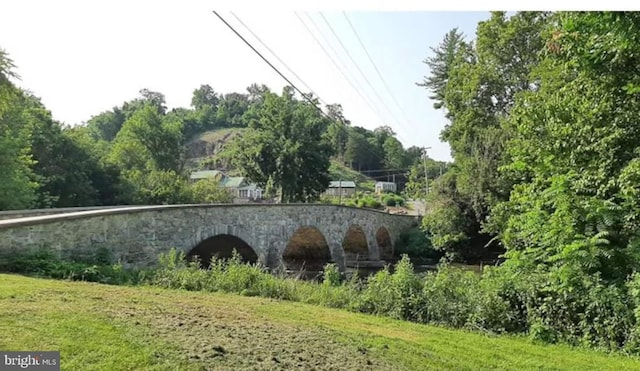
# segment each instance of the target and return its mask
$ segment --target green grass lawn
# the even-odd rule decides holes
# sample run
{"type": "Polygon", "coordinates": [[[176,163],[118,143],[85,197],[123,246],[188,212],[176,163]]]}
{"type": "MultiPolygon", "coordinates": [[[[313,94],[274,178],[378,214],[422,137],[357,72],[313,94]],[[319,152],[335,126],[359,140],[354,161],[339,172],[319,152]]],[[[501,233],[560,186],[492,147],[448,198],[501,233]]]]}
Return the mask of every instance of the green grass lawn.
{"type": "Polygon", "coordinates": [[[517,370],[640,370],[640,360],[619,355],[611,355],[584,349],[534,344],[525,339],[506,336],[493,336],[422,325],[303,304],[240,296],[179,291],[145,287],[127,287],[29,278],[13,275],[0,275],[0,350],[60,350],[63,370],[200,370],[209,369],[234,370],[241,369],[264,370],[294,369],[309,370],[424,370],[439,369],[472,370],[492,369],[517,370]]]}
{"type": "Polygon", "coordinates": [[[330,176],[331,180],[335,180],[354,181],[356,184],[356,189],[359,191],[368,191],[373,192],[375,185],[375,180],[364,175],[356,170],[354,170],[349,167],[342,164],[335,160],[331,160],[329,171],[330,176]]]}

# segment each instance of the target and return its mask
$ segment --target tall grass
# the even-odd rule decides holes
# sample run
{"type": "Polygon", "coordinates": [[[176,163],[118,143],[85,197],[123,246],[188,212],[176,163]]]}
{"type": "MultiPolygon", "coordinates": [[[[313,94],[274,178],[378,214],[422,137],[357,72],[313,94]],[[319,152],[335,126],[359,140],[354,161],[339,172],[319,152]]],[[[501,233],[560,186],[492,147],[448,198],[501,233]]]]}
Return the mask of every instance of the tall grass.
{"type": "Polygon", "coordinates": [[[324,267],[322,282],[314,282],[274,275],[258,264],[244,264],[236,252],[230,260],[212,259],[210,267],[204,270],[198,262],[188,262],[182,252],[172,250],[160,256],[159,267],[152,271],[130,271],[117,264],[94,264],[62,261],[49,253],[42,251],[15,256],[1,267],[9,271],[46,277],[93,281],[114,284],[148,284],[173,289],[231,293],[313,304],[417,322],[498,333],[511,333],[527,335],[533,340],[551,343],[558,342],[614,350],[624,350],[638,355],[640,350],[640,275],[634,275],[626,283],[616,286],[605,285],[596,277],[582,277],[582,285],[571,291],[566,291],[545,274],[521,276],[503,267],[486,267],[481,275],[442,263],[438,269],[423,276],[416,274],[408,256],[404,254],[393,270],[387,267],[364,280],[359,280],[355,274],[347,281],[333,263],[324,267]]]}

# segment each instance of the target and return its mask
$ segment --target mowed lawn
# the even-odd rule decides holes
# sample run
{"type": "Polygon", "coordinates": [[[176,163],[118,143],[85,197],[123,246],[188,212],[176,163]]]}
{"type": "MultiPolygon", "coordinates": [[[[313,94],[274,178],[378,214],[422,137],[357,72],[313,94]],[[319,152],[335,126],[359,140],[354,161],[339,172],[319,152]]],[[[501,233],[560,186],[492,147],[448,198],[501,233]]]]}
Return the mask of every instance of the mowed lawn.
{"type": "Polygon", "coordinates": [[[179,291],[145,287],[127,287],[29,278],[13,275],[0,275],[0,350],[60,350],[63,370],[236,370],[240,369],[263,370],[299,369],[304,370],[432,370],[443,369],[466,370],[498,369],[525,370],[640,370],[640,359],[563,346],[536,345],[525,339],[503,336],[493,336],[421,325],[296,303],[229,295],[179,291]]]}

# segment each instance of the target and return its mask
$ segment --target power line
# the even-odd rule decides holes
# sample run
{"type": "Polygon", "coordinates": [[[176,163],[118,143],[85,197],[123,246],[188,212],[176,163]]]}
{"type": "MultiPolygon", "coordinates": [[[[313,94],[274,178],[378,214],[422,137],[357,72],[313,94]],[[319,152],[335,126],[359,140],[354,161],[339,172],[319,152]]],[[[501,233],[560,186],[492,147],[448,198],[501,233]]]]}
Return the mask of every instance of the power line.
{"type": "Polygon", "coordinates": [[[291,74],[300,81],[305,88],[320,100],[322,104],[326,106],[327,104],[295,73],[273,50],[263,42],[261,38],[252,31],[234,12],[230,12],[233,17],[254,37],[261,43],[263,47],[267,49],[291,74]]]}
{"type": "MultiPolygon", "coordinates": [[[[326,18],[323,13],[319,13],[325,24],[327,25],[331,32],[338,41],[340,45],[356,68],[364,79],[367,84],[389,113],[391,116],[391,118],[398,122],[393,113],[386,104],[384,100],[380,96],[377,91],[372,85],[370,81],[363,72],[359,65],[355,61],[345,46],[342,41],[326,18]]],[[[399,133],[397,137],[400,137],[399,133]]]]}
{"type": "MultiPolygon", "coordinates": [[[[272,64],[256,49],[237,31],[220,15],[219,15],[217,11],[213,11],[214,14],[230,29],[248,46],[279,75],[297,91],[314,107],[318,110],[320,114],[326,117],[331,120],[331,118],[320,108],[305,94],[272,64]]],[[[384,159],[380,156],[374,152],[373,154],[381,160],[384,161],[384,159]]]]}
{"type": "Polygon", "coordinates": [[[405,112],[400,105],[395,97],[392,92],[373,59],[369,53],[363,42],[347,14],[343,11],[342,13],[345,18],[351,29],[355,35],[360,45],[365,52],[369,60],[373,66],[378,76],[382,82],[388,94],[389,94],[409,125],[410,127],[410,121],[407,116],[405,112]]]}
{"type": "Polygon", "coordinates": [[[230,29],[248,46],[279,75],[291,86],[298,92],[300,93],[302,97],[310,103],[314,107],[323,115],[328,118],[329,118],[315,103],[294,84],[285,76],[272,64],[257,50],[241,35],[221,16],[215,11],[212,12],[230,29]]]}
{"type": "MultiPolygon", "coordinates": [[[[351,78],[347,76],[343,70],[327,50],[319,39],[315,35],[304,21],[296,11],[295,15],[315,41],[324,53],[330,60],[334,66],[342,75],[352,88],[377,116],[383,121],[383,115],[370,102],[367,98],[363,96],[362,89],[358,89],[351,80],[351,78]]],[[[307,15],[307,16],[311,23],[316,29],[320,35],[327,44],[334,54],[337,56],[339,55],[331,45],[324,37],[324,36],[315,23],[312,18],[307,15]]],[[[349,71],[343,64],[344,70],[349,71]]],[[[342,65],[342,61],[338,58],[339,61],[342,65]]],[[[353,79],[356,83],[357,83],[357,79],[353,79]]]]}
{"type": "Polygon", "coordinates": [[[410,168],[404,168],[402,169],[383,169],[365,170],[360,170],[359,172],[363,173],[376,172],[395,171],[409,171],[412,169],[410,168]]]}

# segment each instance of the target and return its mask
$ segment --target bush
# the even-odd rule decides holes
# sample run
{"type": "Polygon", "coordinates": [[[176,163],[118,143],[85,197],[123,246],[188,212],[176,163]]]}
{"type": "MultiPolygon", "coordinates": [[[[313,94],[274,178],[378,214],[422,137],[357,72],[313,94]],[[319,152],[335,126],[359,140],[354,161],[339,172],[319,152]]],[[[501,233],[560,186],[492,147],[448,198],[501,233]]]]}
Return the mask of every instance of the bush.
{"type": "Polygon", "coordinates": [[[189,203],[229,203],[233,202],[233,195],[226,189],[220,186],[218,180],[214,179],[202,179],[188,185],[187,190],[189,203]]]}
{"type": "Polygon", "coordinates": [[[435,250],[425,232],[418,228],[412,228],[411,230],[404,232],[400,235],[396,244],[396,253],[401,255],[406,254],[412,258],[416,258],[438,260],[444,255],[441,251],[435,250]]]}
{"type": "Polygon", "coordinates": [[[393,318],[414,320],[418,317],[418,309],[421,302],[420,293],[422,285],[420,279],[415,273],[412,265],[407,255],[404,255],[395,267],[395,272],[391,274],[388,267],[368,278],[366,287],[362,292],[357,305],[357,309],[362,312],[380,315],[385,315],[393,318]]]}
{"type": "Polygon", "coordinates": [[[448,325],[454,327],[464,327],[471,323],[472,316],[476,310],[477,300],[477,294],[480,289],[480,277],[475,273],[443,264],[439,266],[438,271],[434,272],[428,273],[424,281],[424,287],[422,291],[423,309],[420,313],[418,320],[422,322],[434,323],[448,325]]]}
{"type": "Polygon", "coordinates": [[[40,249],[20,252],[15,251],[7,255],[0,267],[0,271],[15,273],[44,278],[64,279],[112,284],[137,284],[151,274],[151,272],[132,269],[124,269],[120,263],[112,264],[106,249],[98,249],[94,255],[82,259],[78,258],[74,261],[63,260],[49,249],[42,248],[40,249]]]}
{"type": "Polygon", "coordinates": [[[382,199],[382,203],[387,206],[404,206],[405,202],[404,198],[398,195],[390,193],[388,193],[384,195],[382,199]]]}

